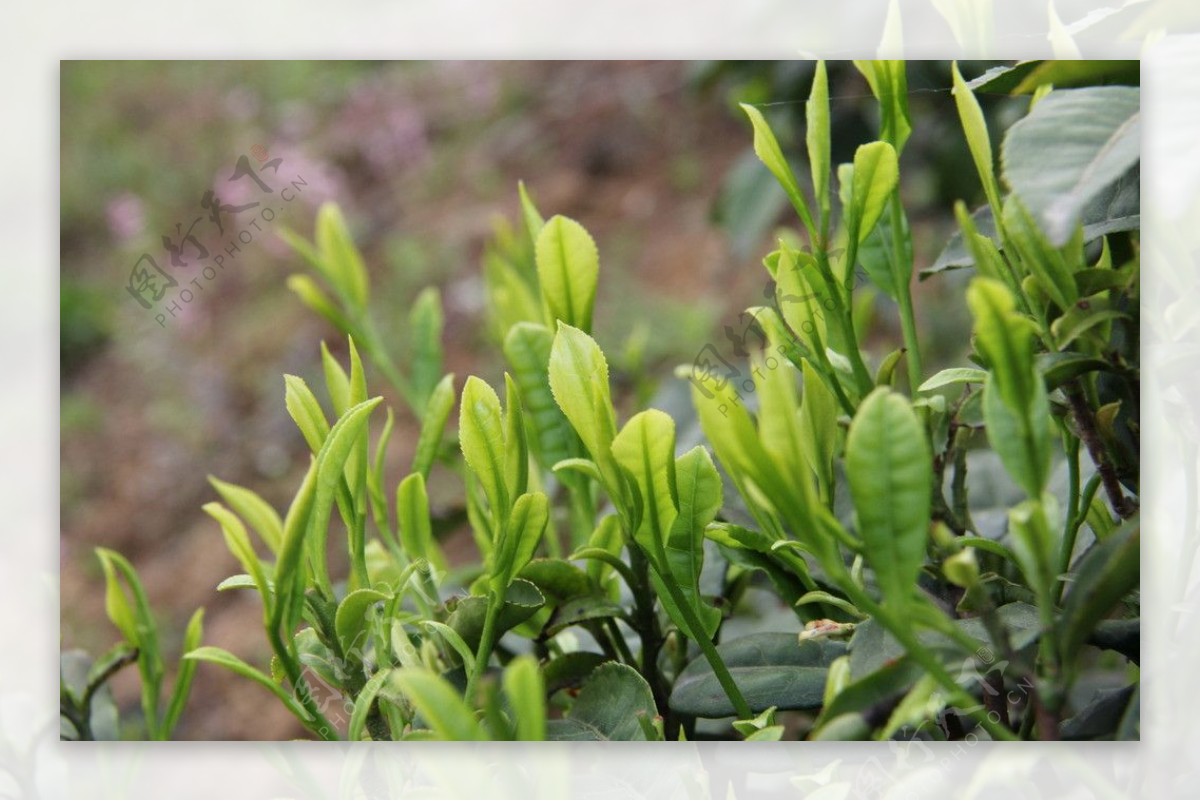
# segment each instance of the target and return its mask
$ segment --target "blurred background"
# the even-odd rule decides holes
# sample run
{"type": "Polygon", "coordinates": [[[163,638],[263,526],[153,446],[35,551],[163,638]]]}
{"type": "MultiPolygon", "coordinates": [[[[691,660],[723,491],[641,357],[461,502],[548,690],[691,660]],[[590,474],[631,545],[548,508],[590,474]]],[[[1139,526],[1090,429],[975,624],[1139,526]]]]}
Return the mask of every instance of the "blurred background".
{"type": "MultiPolygon", "coordinates": [[[[566,214],[590,229],[602,255],[595,332],[611,361],[617,390],[648,399],[709,343],[732,361],[740,311],[762,303],[768,275],[760,264],[780,225],[792,224],[785,198],[750,150],[751,132],[737,102],[761,104],[798,171],[805,175],[802,117],[813,69],[808,62],[63,62],[61,78],[61,645],[99,655],[119,637],[105,616],[103,576],[92,549],[100,545],[122,551],[139,571],[164,631],[164,653],[173,664],[187,618],[196,607],[206,607],[205,639],[263,667],[269,658],[258,605],[248,593],[216,593],[216,583],[239,569],[201,505],[215,498],[208,475],[252,488],[282,510],[307,466],[307,447],[283,406],[285,372],[321,387],[320,341],[346,362],[342,336],[301,304],[284,283],[302,265],[276,235],[284,226],[310,238],[317,205],[331,199],[341,204],[371,273],[373,311],[386,337],[399,337],[412,299],[425,286],[439,287],[445,308],[446,370],[498,380],[503,360],[485,325],[480,257],[498,219],[517,219],[517,180],[523,180],[544,215],[566,214]],[[200,251],[226,254],[222,270],[203,271],[200,251]],[[152,293],[173,281],[177,284],[154,303],[152,293]]],[[[901,164],[901,184],[915,236],[917,270],[932,264],[953,229],[952,201],[961,198],[976,206],[981,196],[949,92],[949,62],[910,62],[908,75],[914,131],[901,164]]],[[[286,711],[258,686],[203,664],[177,735],[181,739],[278,739],[302,735],[286,711]]],[[[947,273],[913,287],[928,372],[962,359],[969,343],[960,274],[947,273]]],[[[878,136],[874,105],[865,81],[848,62],[829,65],[835,163],[851,160],[855,147],[878,136]]],[[[409,459],[417,428],[405,405],[368,366],[369,387],[386,395],[399,416],[389,453],[393,483],[409,459]]],[[[879,297],[867,345],[878,359],[901,341],[894,306],[879,297]]],[[[1024,110],[1027,100],[981,97],[995,136],[1024,110]]],[[[113,682],[124,720],[137,721],[137,672],[131,667],[113,682]]],[[[434,505],[452,503],[462,491],[449,475],[429,487],[434,505]]],[[[968,79],[991,65],[961,64],[968,79]]]]}

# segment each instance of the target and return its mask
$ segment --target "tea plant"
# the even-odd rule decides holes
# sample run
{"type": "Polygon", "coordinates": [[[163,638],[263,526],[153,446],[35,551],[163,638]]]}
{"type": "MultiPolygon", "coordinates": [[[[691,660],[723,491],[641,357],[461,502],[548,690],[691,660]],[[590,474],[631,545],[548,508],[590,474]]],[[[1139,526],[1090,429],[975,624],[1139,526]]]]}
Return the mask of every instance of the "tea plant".
{"type": "MultiPolygon", "coordinates": [[[[679,452],[675,418],[652,407],[619,422],[606,357],[591,333],[600,266],[597,247],[582,225],[561,215],[545,219],[521,185],[519,225],[501,225],[483,258],[490,325],[508,369],[497,388],[472,375],[462,384],[456,435],[446,429],[456,400],[454,375],[442,375],[440,300],[423,293],[410,314],[407,358],[393,356],[370,313],[367,271],[336,208],[321,209],[314,242],[288,237],[325,285],[302,273],[288,281],[302,300],[348,336],[348,368],[322,348],[326,405],[300,377],[285,376],[285,405],[311,450],[309,468],[283,517],[251,490],[211,479],[220,501],[205,505],[243,569],[217,588],[256,592],[273,658],[261,668],[199,641],[198,616],[167,714],[156,713],[162,673],[151,616],[125,562],[105,551],[110,616],[139,656],[148,731],[166,736],[177,718],[196,661],[215,662],[264,686],[317,737],[328,739],[807,739],[1136,737],[1138,704],[1137,203],[1137,88],[1049,89],[1055,73],[1043,67],[990,72],[977,85],[1034,80],[1032,109],[1003,138],[1000,173],[973,90],[954,69],[954,99],[988,205],[979,211],[955,208],[961,231],[927,274],[973,266],[964,299],[973,320],[971,365],[925,374],[915,300],[913,235],[900,194],[900,160],[911,131],[903,62],[857,63],[879,103],[880,136],[835,169],[831,162],[830,104],[825,67],[819,63],[806,109],[807,181],[797,176],[760,109],[744,105],[758,156],[785,191],[801,225],[763,259],[775,289],[773,303],[749,310],[756,348],[747,372],[700,361],[683,371],[707,443],[679,452]],[[385,458],[395,413],[369,391],[362,351],[422,422],[408,473],[393,485],[385,458]],[[478,564],[450,565],[438,542],[456,519],[432,513],[427,487],[431,481],[462,481],[464,514],[478,549],[478,564]],[[854,290],[859,266],[898,310],[902,345],[882,357],[864,348],[866,312],[854,290]],[[797,616],[789,630],[726,638],[722,631],[763,585],[797,616]],[[1081,698],[1076,679],[1098,664],[1128,676],[1120,691],[1081,698]],[[135,589],[134,612],[116,589],[115,564],[135,589]],[[346,573],[331,572],[330,545],[345,552],[346,573]]],[[[87,705],[76,693],[63,714],[76,722],[87,705]]]]}

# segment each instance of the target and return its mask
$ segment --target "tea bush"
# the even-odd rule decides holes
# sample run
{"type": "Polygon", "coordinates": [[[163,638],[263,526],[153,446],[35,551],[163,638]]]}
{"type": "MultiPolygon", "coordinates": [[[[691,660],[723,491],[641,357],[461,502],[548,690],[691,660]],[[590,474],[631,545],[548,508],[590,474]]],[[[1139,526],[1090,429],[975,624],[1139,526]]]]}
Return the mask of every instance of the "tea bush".
{"type": "Polygon", "coordinates": [[[212,662],[259,683],[318,738],[518,740],[1103,738],[1138,737],[1138,88],[1105,85],[1104,65],[1034,62],[991,71],[968,85],[954,69],[954,100],[987,203],[977,211],[955,206],[960,231],[922,277],[973,268],[963,299],[973,320],[971,364],[926,374],[913,294],[913,236],[900,195],[900,159],[912,129],[903,62],[858,62],[878,102],[880,135],[843,164],[832,164],[827,71],[818,63],[805,109],[808,176],[797,175],[760,109],[745,104],[756,154],[784,190],[801,226],[764,257],[774,302],[748,310],[749,366],[702,357],[682,370],[706,443],[682,447],[673,416],[652,407],[621,421],[614,407],[607,358],[590,333],[601,265],[596,244],[578,221],[542,214],[522,185],[518,224],[499,227],[482,260],[490,326],[508,366],[501,386],[443,374],[440,298],[428,289],[408,312],[407,357],[400,361],[377,331],[367,270],[336,207],[319,211],[313,242],[291,233],[287,239],[309,268],[288,281],[303,302],[348,336],[348,367],[322,349],[326,405],[300,377],[284,376],[285,405],[312,452],[308,471],[282,516],[250,489],[210,479],[219,500],[205,505],[243,569],[217,588],[258,594],[272,662],[258,667],[202,641],[200,612],[189,627],[177,681],[165,703],[156,625],[132,564],[103,550],[107,611],[124,641],[97,662],[64,656],[62,703],[64,737],[112,736],[116,716],[104,682],[125,663],[138,663],[147,736],[165,739],[180,716],[197,662],[212,662]],[[428,485],[457,477],[478,557],[473,565],[450,564],[439,542],[453,522],[431,513],[428,485]],[[368,388],[367,363],[394,388],[421,424],[412,462],[399,482],[384,469],[396,412],[368,388]],[[902,341],[887,355],[863,349],[863,307],[855,295],[857,269],[898,308],[902,341]],[[1006,131],[997,156],[973,91],[1030,93],[1030,111],[1006,131]],[[765,589],[796,619],[767,631],[750,608],[765,589]],[[346,551],[347,573],[330,573],[329,546],[346,551]],[[752,633],[725,637],[730,620],[752,633]]]}

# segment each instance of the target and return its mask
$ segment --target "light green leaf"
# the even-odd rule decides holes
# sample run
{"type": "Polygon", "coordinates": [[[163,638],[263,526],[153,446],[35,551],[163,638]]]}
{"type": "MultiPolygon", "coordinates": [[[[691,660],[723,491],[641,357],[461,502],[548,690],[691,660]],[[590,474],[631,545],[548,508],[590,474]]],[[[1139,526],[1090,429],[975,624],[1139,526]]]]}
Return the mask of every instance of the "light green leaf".
{"type": "Polygon", "coordinates": [[[505,372],[505,383],[506,387],[504,435],[505,447],[505,479],[510,498],[524,494],[528,486],[529,474],[529,456],[526,435],[526,430],[522,407],[522,399],[518,386],[509,374],[505,372]]]}
{"type": "Polygon", "coordinates": [[[1084,208],[1093,197],[1106,189],[1140,160],[1140,90],[1135,87],[1108,86],[1053,91],[1009,130],[1000,149],[1004,178],[1038,221],[1053,245],[1063,245],[1070,237],[1084,208]],[[1063,131],[1071,131],[1070,137],[1063,137],[1063,131]]]}
{"type": "Polygon", "coordinates": [[[615,482],[610,450],[615,434],[615,414],[612,406],[607,363],[603,353],[595,341],[582,330],[560,323],[552,346],[548,372],[550,385],[554,399],[582,441],[603,475],[611,482],[615,482]]]}
{"type": "Polygon", "coordinates": [[[464,387],[460,409],[459,430],[460,446],[467,464],[478,479],[490,506],[493,520],[499,522],[506,519],[511,509],[511,502],[505,478],[505,447],[501,405],[498,396],[488,384],[475,376],[469,376],[464,387]]]}
{"type": "Polygon", "coordinates": [[[524,181],[518,181],[518,191],[523,220],[530,243],[536,243],[543,227],[545,222],[528,193],[524,181]]]}
{"type": "Polygon", "coordinates": [[[211,646],[202,646],[183,655],[184,660],[204,661],[219,665],[255,682],[272,692],[294,716],[307,723],[312,721],[311,716],[291,694],[268,676],[222,648],[211,646]]]}
{"type": "Polygon", "coordinates": [[[953,92],[957,109],[970,151],[990,206],[994,213],[999,213],[1001,208],[999,185],[995,175],[994,158],[986,122],[978,102],[970,88],[965,83],[956,63],[952,67],[953,81],[953,92]]]}
{"type": "Polygon", "coordinates": [[[392,596],[388,593],[366,588],[351,592],[339,603],[335,616],[335,631],[344,653],[350,654],[356,650],[362,652],[365,642],[363,635],[367,630],[366,614],[375,604],[390,600],[392,596]]]}
{"type": "Polygon", "coordinates": [[[784,189],[786,194],[807,228],[814,229],[813,220],[807,204],[789,164],[784,156],[775,136],[761,111],[743,102],[740,106],[751,122],[754,133],[753,147],[756,154],[784,189]]]}
{"type": "Polygon", "coordinates": [[[287,278],[287,286],[301,299],[304,304],[330,322],[341,332],[345,333],[350,330],[350,324],[342,313],[309,276],[304,274],[293,274],[287,278]]]}
{"type": "Polygon", "coordinates": [[[852,180],[851,206],[847,216],[847,229],[849,237],[860,243],[867,238],[878,222],[899,179],[898,162],[895,149],[886,142],[874,142],[859,147],[855,153],[852,180]]]}
{"type": "Polygon", "coordinates": [[[846,471],[868,562],[874,570],[886,605],[901,613],[909,604],[925,554],[929,526],[932,485],[932,460],[923,427],[906,399],[886,388],[878,388],[864,399],[851,425],[846,446],[846,471]]]}
{"type": "Polygon", "coordinates": [[[517,728],[517,739],[524,741],[541,741],[546,739],[546,712],[545,689],[536,659],[527,654],[516,658],[505,667],[502,679],[504,691],[508,699],[517,728]]]}
{"type": "Polygon", "coordinates": [[[427,479],[442,439],[446,425],[452,410],[455,398],[454,383],[455,374],[447,374],[439,382],[430,395],[425,408],[421,429],[415,449],[411,471],[420,474],[427,479]]]}
{"type": "Polygon", "coordinates": [[[675,468],[675,424],[670,416],[659,410],[652,409],[639,413],[631,418],[612,442],[612,456],[631,478],[643,503],[641,520],[634,534],[635,541],[650,555],[653,562],[665,571],[665,548],[668,536],[677,516],[678,505],[675,468]]]}
{"type": "Polygon", "coordinates": [[[428,631],[440,635],[447,644],[457,653],[466,674],[470,675],[474,670],[475,656],[472,650],[457,631],[445,624],[434,620],[424,620],[419,623],[428,631]]]}
{"type": "MultiPolygon", "coordinates": [[[[169,738],[183,711],[190,693],[197,665],[194,661],[181,659],[178,669],[175,682],[163,721],[162,730],[164,737],[169,738]]],[[[204,608],[194,611],[185,630],[181,653],[186,654],[200,647],[203,635],[203,626],[204,608]]]]}
{"type": "Polygon", "coordinates": [[[271,629],[277,631],[293,631],[300,618],[303,605],[306,572],[302,562],[315,496],[317,470],[314,456],[308,470],[285,516],[283,527],[284,534],[279,556],[276,563],[274,578],[277,600],[271,618],[271,629]]]}
{"type": "Polygon", "coordinates": [[[261,562],[254,550],[249,537],[241,521],[231,512],[219,503],[213,502],[204,505],[202,509],[219,523],[228,549],[237,559],[247,573],[251,575],[262,598],[265,612],[269,620],[272,599],[266,575],[261,562]]]}
{"type": "Polygon", "coordinates": [[[911,126],[908,107],[908,92],[904,61],[894,60],[879,60],[875,61],[854,61],[856,68],[864,75],[880,105],[882,127],[881,138],[893,146],[897,153],[901,152],[911,132],[911,126]]]}
{"type": "Polygon", "coordinates": [[[590,331],[599,270],[599,255],[593,239],[580,224],[566,217],[556,215],[546,222],[537,237],[535,252],[538,276],[549,326],[560,321],[586,332],[590,331]]]}
{"type": "Polygon", "coordinates": [[[1004,226],[1010,241],[1020,258],[1020,262],[1038,281],[1040,286],[1061,310],[1066,310],[1079,299],[1078,289],[1073,276],[1073,271],[1060,251],[1050,245],[1033,219],[1018,198],[1010,197],[1005,203],[1003,211],[1004,226]]]}
{"type": "MultiPolygon", "coordinates": [[[[751,635],[719,644],[717,650],[751,709],[757,712],[773,707],[785,710],[813,710],[822,707],[828,669],[835,659],[846,652],[845,644],[836,640],[820,639],[799,641],[795,633],[770,632],[751,635]]],[[[671,692],[670,708],[677,713],[707,718],[725,717],[737,714],[705,657],[697,657],[681,672],[671,692]]]]}
{"type": "Polygon", "coordinates": [[[920,385],[919,391],[925,392],[951,385],[968,383],[983,384],[987,376],[987,371],[974,368],[949,368],[938,372],[920,385]]]}
{"type": "Polygon", "coordinates": [[[251,490],[209,476],[208,480],[228,505],[255,530],[266,546],[274,553],[278,554],[282,540],[282,521],[273,507],[251,490]]]}
{"type": "Polygon", "coordinates": [[[432,533],[429,506],[424,477],[419,473],[412,473],[403,480],[397,488],[396,502],[398,518],[399,536],[402,548],[410,559],[424,558],[440,571],[446,568],[445,559],[435,542],[432,533]]]}
{"type": "Polygon", "coordinates": [[[550,387],[548,370],[554,336],[548,328],[539,324],[519,323],[510,329],[504,343],[505,356],[511,366],[534,433],[532,448],[535,456],[544,469],[552,469],[555,465],[580,453],[576,436],[566,418],[556,404],[550,387]]]}
{"type": "Polygon", "coordinates": [[[419,294],[409,313],[410,383],[413,395],[413,402],[416,408],[425,408],[442,374],[443,354],[441,339],[444,321],[440,295],[436,287],[428,287],[419,294]]]}
{"type": "Polygon", "coordinates": [[[823,352],[827,339],[827,318],[832,307],[831,290],[821,278],[816,262],[810,254],[794,250],[781,243],[775,275],[776,285],[776,299],[779,311],[790,329],[805,345],[811,352],[823,352]]]}
{"type": "Polygon", "coordinates": [[[320,451],[329,432],[329,424],[319,403],[303,379],[292,375],[285,375],[285,404],[289,414],[296,423],[310,449],[314,454],[320,451]]]}
{"type": "Polygon", "coordinates": [[[365,309],[367,303],[369,288],[367,273],[361,257],[351,238],[344,218],[338,206],[331,202],[326,202],[318,210],[315,235],[315,243],[325,269],[325,276],[344,298],[359,310],[365,309]]]}
{"type": "Polygon", "coordinates": [[[316,485],[311,516],[309,521],[310,535],[306,538],[307,552],[317,581],[326,584],[329,580],[325,566],[326,562],[325,548],[329,523],[336,491],[344,478],[346,464],[365,430],[369,414],[383,401],[382,397],[377,397],[351,407],[331,429],[316,459],[316,485]]]}
{"type": "MultiPolygon", "coordinates": [[[[723,503],[721,479],[706,449],[702,446],[697,446],[676,460],[676,480],[678,499],[678,512],[666,542],[665,553],[669,574],[665,576],[651,575],[656,585],[661,581],[670,580],[676,584],[704,626],[705,631],[688,633],[695,639],[702,635],[711,641],[721,620],[721,612],[702,599],[699,587],[699,582],[704,560],[703,542],[705,529],[715,518],[723,503]]],[[[658,592],[659,599],[670,614],[671,600],[668,592],[663,589],[658,592]]],[[[687,631],[681,615],[677,612],[670,617],[682,630],[687,631]]]]}
{"type": "Polygon", "coordinates": [[[519,496],[512,509],[512,513],[503,529],[494,557],[495,561],[491,582],[493,591],[502,594],[518,574],[529,562],[542,538],[549,519],[549,504],[547,496],[539,491],[519,496]]]}
{"type": "Polygon", "coordinates": [[[327,387],[335,415],[340,417],[352,404],[350,400],[350,383],[347,374],[330,352],[325,342],[321,341],[321,347],[322,363],[327,387]]]}
{"type": "Polygon", "coordinates": [[[400,668],[395,671],[393,680],[416,710],[424,723],[432,729],[439,739],[449,741],[482,741],[490,739],[475,718],[474,710],[464,702],[457,690],[444,679],[426,669],[412,668],[400,668]]]}
{"type": "Polygon", "coordinates": [[[806,120],[807,124],[806,141],[815,198],[823,220],[828,220],[831,207],[829,182],[831,165],[830,146],[830,130],[828,80],[824,61],[818,60],[809,97],[806,103],[806,120]]]}
{"type": "Polygon", "coordinates": [[[392,675],[393,671],[389,669],[381,669],[371,676],[355,699],[353,709],[349,723],[347,739],[353,743],[362,740],[367,718],[371,708],[384,685],[392,675]]]}
{"type": "Polygon", "coordinates": [[[838,409],[836,398],[810,363],[806,359],[802,366],[803,380],[803,399],[800,411],[799,434],[802,450],[809,465],[816,477],[824,499],[831,500],[834,479],[833,462],[837,445],[838,427],[837,423],[838,409]]]}
{"type": "Polygon", "coordinates": [[[1064,600],[1058,635],[1064,664],[1072,664],[1079,650],[1092,634],[1097,624],[1111,613],[1114,607],[1130,592],[1138,586],[1140,571],[1140,518],[1136,515],[1121,524],[1111,535],[1090,549],[1080,557],[1064,600]]]}

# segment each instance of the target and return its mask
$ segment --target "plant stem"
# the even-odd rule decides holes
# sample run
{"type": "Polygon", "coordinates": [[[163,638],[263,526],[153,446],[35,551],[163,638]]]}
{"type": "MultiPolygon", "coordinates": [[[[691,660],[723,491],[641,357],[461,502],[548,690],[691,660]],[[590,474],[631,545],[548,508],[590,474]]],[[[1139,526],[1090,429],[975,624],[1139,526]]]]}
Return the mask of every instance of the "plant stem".
{"type": "Polygon", "coordinates": [[[504,596],[499,593],[494,593],[490,599],[485,617],[484,626],[477,651],[474,665],[470,675],[464,696],[468,703],[472,704],[478,682],[487,665],[495,643],[495,629],[499,613],[504,603],[504,596]]]}
{"type": "MultiPolygon", "coordinates": [[[[833,311],[842,330],[846,349],[861,395],[867,394],[873,386],[873,381],[862,357],[853,323],[851,307],[843,299],[828,260],[828,255],[824,249],[817,249],[816,256],[818,268],[829,289],[830,297],[834,305],[833,311]]],[[[849,250],[847,265],[848,285],[846,289],[847,300],[852,299],[853,279],[853,258],[857,248],[853,245],[849,250]]]]}
{"type": "Polygon", "coordinates": [[[839,585],[856,606],[880,622],[896,639],[910,656],[928,672],[946,690],[951,701],[958,706],[962,712],[970,716],[996,740],[1013,740],[1017,739],[1009,729],[990,719],[985,708],[975,703],[975,699],[959,685],[941,662],[917,639],[907,620],[896,620],[891,613],[883,608],[857,587],[851,579],[839,559],[835,564],[827,564],[826,569],[835,568],[831,573],[837,576],[839,585]]]}
{"type": "Polygon", "coordinates": [[[890,201],[890,214],[892,238],[892,269],[900,315],[903,339],[907,350],[906,356],[907,362],[906,367],[912,396],[916,398],[923,374],[911,293],[912,263],[903,264],[901,260],[904,249],[904,237],[902,228],[903,212],[898,187],[892,194],[890,201]]]}
{"type": "Polygon", "coordinates": [[[309,729],[325,740],[340,740],[334,727],[324,716],[314,701],[311,690],[302,676],[298,665],[284,644],[277,630],[272,627],[268,631],[272,646],[283,667],[297,699],[312,719],[300,721],[309,729]]]}
{"type": "Polygon", "coordinates": [[[692,637],[698,644],[727,696],[735,708],[740,719],[749,719],[753,717],[751,709],[738,688],[714,644],[706,637],[703,626],[679,588],[671,578],[664,576],[662,582],[675,605],[679,608],[692,637]]]}
{"type": "Polygon", "coordinates": [[[642,647],[641,660],[642,674],[649,684],[657,706],[669,723],[671,718],[667,702],[668,695],[658,668],[658,658],[662,645],[662,636],[654,609],[654,600],[650,586],[648,560],[638,547],[630,540],[628,547],[630,570],[624,575],[634,597],[634,619],[642,647]]]}
{"type": "Polygon", "coordinates": [[[1103,486],[1117,515],[1123,519],[1128,519],[1136,510],[1136,503],[1125,496],[1113,465],[1109,459],[1107,451],[1097,429],[1094,415],[1085,398],[1078,379],[1073,379],[1063,387],[1080,435],[1087,450],[1100,475],[1103,486]]]}

